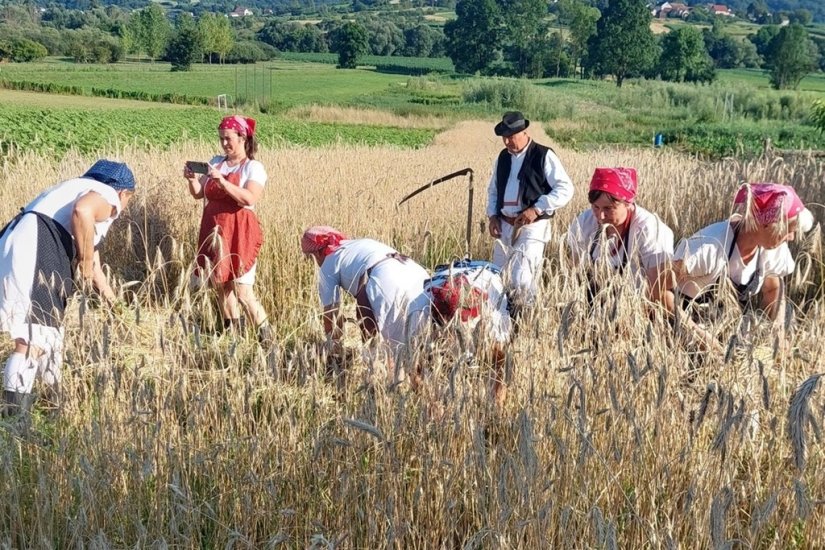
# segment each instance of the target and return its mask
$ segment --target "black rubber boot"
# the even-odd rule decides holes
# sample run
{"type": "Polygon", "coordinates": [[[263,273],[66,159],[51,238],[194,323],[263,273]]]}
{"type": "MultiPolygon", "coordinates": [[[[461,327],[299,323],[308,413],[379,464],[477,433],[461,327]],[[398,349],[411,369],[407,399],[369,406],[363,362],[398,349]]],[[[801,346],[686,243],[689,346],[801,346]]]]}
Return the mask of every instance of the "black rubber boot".
{"type": "Polygon", "coordinates": [[[4,392],[4,402],[0,411],[0,416],[4,417],[21,416],[28,416],[31,412],[32,406],[36,397],[30,393],[22,393],[6,390],[4,392]]]}

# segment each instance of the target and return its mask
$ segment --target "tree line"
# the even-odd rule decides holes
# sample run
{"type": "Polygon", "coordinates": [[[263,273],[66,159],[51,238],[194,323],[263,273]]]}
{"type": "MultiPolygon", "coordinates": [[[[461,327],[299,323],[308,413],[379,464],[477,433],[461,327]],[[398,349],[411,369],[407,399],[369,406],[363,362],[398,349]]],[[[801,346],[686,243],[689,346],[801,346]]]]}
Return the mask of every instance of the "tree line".
{"type": "Polygon", "coordinates": [[[299,23],[276,18],[248,17],[233,19],[207,11],[197,16],[179,11],[173,18],[156,3],[135,12],[111,6],[81,11],[52,6],[42,11],[29,4],[0,6],[0,58],[27,62],[48,55],[65,55],[79,62],[117,62],[129,53],[170,61],[174,70],[186,70],[194,63],[246,63],[270,59],[279,52],[338,52],[339,67],[354,67],[362,54],[430,57],[449,56],[458,72],[535,78],[551,76],[593,78],[612,77],[620,87],[625,79],[640,77],[703,83],[713,81],[719,68],[754,67],[770,69],[772,84],[778,88],[795,87],[808,72],[825,68],[825,39],[811,38],[802,24],[765,25],[747,39],[731,35],[722,17],[712,18],[710,29],[681,24],[661,36],[652,34],[650,9],[644,0],[608,0],[600,11],[590,0],[562,0],[549,4],[544,0],[457,0],[456,17],[441,28],[427,23],[422,17],[394,16],[368,11],[327,18],[317,23],[299,23]]]}
{"type": "Polygon", "coordinates": [[[646,0],[610,0],[601,11],[582,0],[558,0],[553,6],[557,28],[551,23],[544,0],[459,0],[456,6],[457,18],[445,24],[446,50],[459,72],[530,77],[612,77],[620,87],[626,78],[640,77],[703,83],[714,81],[717,68],[754,67],[770,70],[772,85],[777,88],[795,88],[804,76],[815,70],[825,70],[825,40],[814,41],[800,23],[761,26],[759,31],[744,39],[731,36],[722,17],[715,17],[709,30],[682,24],[657,37],[651,30],[651,12],[646,0]]]}

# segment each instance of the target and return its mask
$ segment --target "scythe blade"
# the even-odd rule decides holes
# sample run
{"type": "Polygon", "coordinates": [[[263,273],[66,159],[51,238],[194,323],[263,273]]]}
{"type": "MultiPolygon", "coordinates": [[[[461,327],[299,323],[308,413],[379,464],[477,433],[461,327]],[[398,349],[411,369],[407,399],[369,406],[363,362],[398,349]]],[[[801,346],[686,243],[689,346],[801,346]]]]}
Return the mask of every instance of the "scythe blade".
{"type": "Polygon", "coordinates": [[[472,169],[468,167],[443,176],[428,183],[416,189],[401,199],[397,206],[398,208],[407,201],[426,190],[431,188],[439,184],[453,179],[460,176],[469,175],[467,215],[466,238],[465,258],[469,258],[470,254],[470,248],[472,225],[473,191],[473,181],[474,173],[472,169]]]}

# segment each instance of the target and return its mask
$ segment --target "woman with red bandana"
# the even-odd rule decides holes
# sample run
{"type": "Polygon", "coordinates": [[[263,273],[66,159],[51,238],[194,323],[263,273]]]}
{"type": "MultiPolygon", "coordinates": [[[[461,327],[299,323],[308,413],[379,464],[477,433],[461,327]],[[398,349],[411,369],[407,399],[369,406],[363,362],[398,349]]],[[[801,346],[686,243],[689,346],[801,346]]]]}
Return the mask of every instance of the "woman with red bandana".
{"type": "MultiPolygon", "coordinates": [[[[500,409],[503,405],[506,397],[507,387],[504,379],[505,349],[510,341],[513,328],[507,296],[499,267],[491,262],[476,260],[464,260],[436,267],[432,277],[424,285],[424,292],[411,303],[408,314],[407,339],[410,351],[417,349],[419,343],[429,337],[430,329],[447,327],[453,323],[474,331],[478,323],[482,324],[483,341],[492,358],[493,370],[491,393],[493,403],[500,409]]],[[[411,369],[411,377],[415,385],[420,384],[420,374],[417,369],[411,369]]],[[[467,350],[476,355],[482,350],[467,350]]]]}
{"type": "MultiPolygon", "coordinates": [[[[721,298],[720,291],[723,287],[732,290],[743,311],[750,308],[763,310],[774,323],[780,335],[784,324],[784,286],[781,279],[794,271],[795,263],[787,243],[813,226],[813,215],[804,205],[792,187],[773,183],[742,184],[734,197],[734,214],[728,219],[707,226],[679,244],[673,258],[673,272],[675,276],[675,292],[670,294],[669,309],[674,312],[676,307],[682,306],[692,312],[721,298]]],[[[705,344],[718,350],[722,349],[706,334],[705,344]]]]}
{"type": "Polygon", "coordinates": [[[239,301],[258,330],[258,337],[262,344],[271,345],[272,335],[265,311],[253,292],[258,254],[263,241],[262,231],[254,209],[261,198],[267,179],[267,174],[262,164],[254,158],[258,148],[255,136],[256,123],[254,119],[235,115],[224,117],[218,128],[219,139],[225,155],[214,156],[209,163],[209,173],[198,178],[188,165],[183,170],[188,181],[190,194],[197,199],[204,199],[204,208],[199,233],[197,261],[201,273],[210,278],[217,291],[225,328],[240,327],[239,301]]]}
{"type": "Polygon", "coordinates": [[[319,293],[323,311],[324,331],[333,343],[340,343],[343,333],[343,316],[339,315],[342,289],[356,299],[356,313],[364,342],[378,335],[390,346],[393,359],[405,342],[407,307],[422,291],[424,282],[430,276],[424,268],[387,245],[371,239],[349,239],[336,229],[326,226],[313,226],[304,232],[301,242],[301,249],[305,255],[314,259],[319,268],[319,293]]]}
{"type": "MultiPolygon", "coordinates": [[[[597,168],[593,174],[588,195],[591,208],[580,214],[573,222],[568,231],[568,245],[575,263],[590,268],[597,266],[606,266],[609,272],[631,275],[637,288],[644,289],[651,301],[660,301],[664,293],[659,281],[661,275],[673,252],[673,231],[654,214],[635,203],[638,182],[635,168],[597,168]]],[[[590,301],[599,289],[591,268],[589,295],[590,301]]]]}

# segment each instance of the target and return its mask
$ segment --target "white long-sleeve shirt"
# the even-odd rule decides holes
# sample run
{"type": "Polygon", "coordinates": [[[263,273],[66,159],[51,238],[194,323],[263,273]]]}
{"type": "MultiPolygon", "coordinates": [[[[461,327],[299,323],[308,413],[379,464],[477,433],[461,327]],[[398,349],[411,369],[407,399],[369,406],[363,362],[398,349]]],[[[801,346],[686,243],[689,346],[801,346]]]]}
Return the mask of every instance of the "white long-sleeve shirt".
{"type": "MultiPolygon", "coordinates": [[[[543,214],[548,214],[568,204],[574,195],[574,188],[572,180],[566,172],[559,158],[552,150],[547,150],[544,161],[544,175],[552,190],[547,194],[540,196],[534,206],[543,214]]],[[[511,154],[511,168],[506,186],[502,208],[502,214],[514,217],[526,208],[519,195],[519,187],[518,176],[531,141],[517,154],[511,154]]],[[[494,164],[491,178],[488,187],[488,194],[487,217],[496,215],[497,192],[496,179],[498,158],[494,164]]]]}

